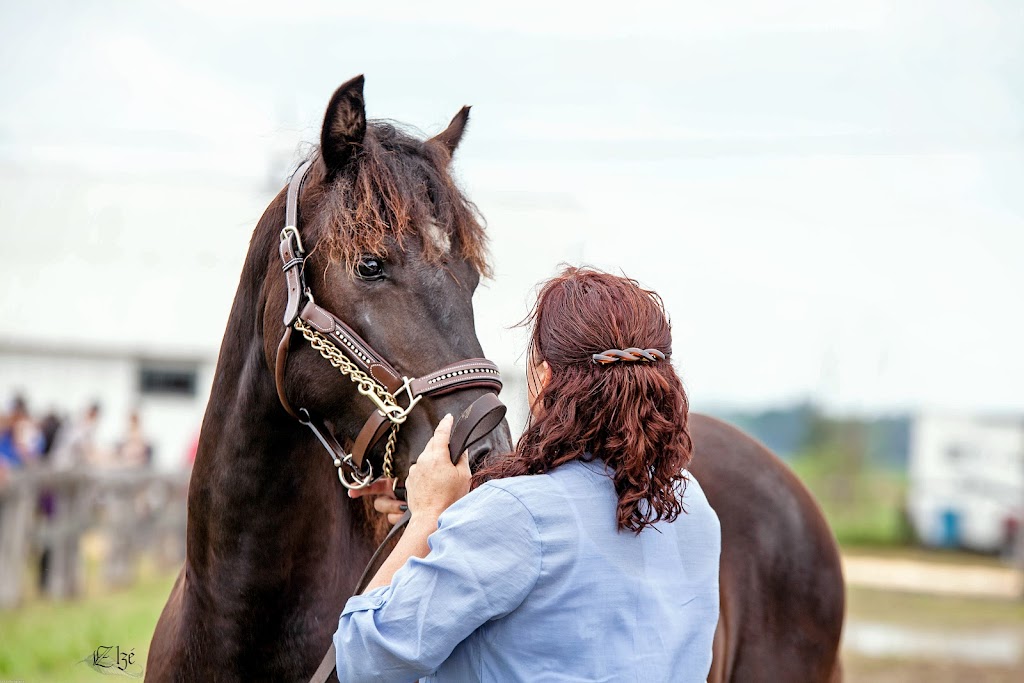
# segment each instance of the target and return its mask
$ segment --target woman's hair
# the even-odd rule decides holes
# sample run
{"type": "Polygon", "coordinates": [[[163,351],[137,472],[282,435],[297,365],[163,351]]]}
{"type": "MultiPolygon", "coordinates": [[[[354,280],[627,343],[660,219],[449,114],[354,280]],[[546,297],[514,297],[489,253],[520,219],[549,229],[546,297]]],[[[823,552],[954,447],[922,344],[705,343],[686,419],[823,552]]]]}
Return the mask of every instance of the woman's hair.
{"type": "Polygon", "coordinates": [[[610,349],[657,349],[667,355],[671,354],[671,329],[661,298],[654,292],[641,288],[636,281],[591,269],[569,267],[542,286],[535,307],[523,323],[533,323],[528,359],[529,373],[544,360],[550,368],[549,382],[538,393],[527,427],[512,456],[491,462],[474,475],[475,485],[492,478],[544,473],[575,459],[601,459],[611,467],[618,500],[617,527],[638,532],[660,520],[673,521],[683,510],[681,497],[687,480],[683,471],[691,461],[691,442],[687,427],[688,401],[681,383],[669,360],[595,363],[592,356],[610,349]]]}

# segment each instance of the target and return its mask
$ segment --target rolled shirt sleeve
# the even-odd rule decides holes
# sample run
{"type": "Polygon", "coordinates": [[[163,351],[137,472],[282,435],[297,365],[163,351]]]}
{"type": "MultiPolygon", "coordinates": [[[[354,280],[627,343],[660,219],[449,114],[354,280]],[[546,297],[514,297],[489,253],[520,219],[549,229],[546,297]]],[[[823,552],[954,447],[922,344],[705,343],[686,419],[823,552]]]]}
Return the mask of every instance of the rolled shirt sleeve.
{"type": "Polygon", "coordinates": [[[512,492],[486,483],[451,506],[440,518],[437,530],[428,538],[430,553],[424,558],[411,558],[394,576],[391,584],[349,599],[342,613],[334,640],[337,652],[337,668],[340,681],[410,681],[432,673],[464,639],[485,622],[508,614],[522,603],[540,576],[543,551],[535,520],[528,509],[512,492]]]}

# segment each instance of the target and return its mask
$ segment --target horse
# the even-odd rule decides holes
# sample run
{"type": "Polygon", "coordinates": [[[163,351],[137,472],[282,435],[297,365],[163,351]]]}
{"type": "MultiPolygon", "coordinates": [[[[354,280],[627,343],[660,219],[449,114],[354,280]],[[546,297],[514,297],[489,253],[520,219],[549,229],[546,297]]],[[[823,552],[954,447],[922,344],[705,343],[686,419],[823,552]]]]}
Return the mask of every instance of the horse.
{"type": "MultiPolygon", "coordinates": [[[[300,266],[307,290],[297,295],[336,315],[393,367],[411,377],[429,376],[440,366],[483,355],[474,325],[472,295],[482,276],[488,275],[486,238],[475,211],[452,180],[448,166],[469,118],[465,107],[442,133],[424,142],[385,122],[366,122],[362,76],[340,87],[328,106],[318,151],[296,200],[300,219],[285,236],[286,198],[284,190],[270,204],[254,230],[224,334],[189,486],[185,561],[156,626],[147,663],[147,674],[152,681],[266,680],[308,680],[330,644],[342,608],[382,534],[378,517],[362,500],[352,500],[330,471],[335,467],[317,440],[329,432],[351,443],[379,407],[323,358],[310,342],[282,344],[283,318],[294,300],[289,277],[296,269],[279,260],[286,237],[290,249],[298,234],[308,250],[300,266]],[[306,428],[319,415],[319,431],[306,428]]],[[[393,451],[394,474],[402,477],[445,413],[456,415],[489,389],[471,388],[449,394],[425,396],[407,415],[393,451]]],[[[512,448],[507,422],[470,448],[470,462],[512,448]]]]}
{"type": "Polygon", "coordinates": [[[812,495],[790,469],[763,445],[728,424],[706,415],[694,414],[688,419],[694,454],[689,470],[697,478],[720,521],[722,536],[720,566],[720,615],[713,646],[713,660],[708,682],[839,683],[842,679],[839,649],[845,610],[845,588],[837,543],[812,495]]]}
{"type": "MultiPolygon", "coordinates": [[[[337,373],[314,343],[291,343],[281,325],[297,319],[295,297],[305,294],[349,325],[349,334],[409,377],[434,372],[439,365],[482,355],[474,324],[472,294],[481,278],[489,275],[485,235],[475,207],[453,182],[448,166],[467,126],[469,110],[465,106],[442,133],[424,141],[385,121],[366,121],[362,76],[344,83],[331,97],[305,183],[291,182],[300,217],[286,227],[286,189],[272,201],[254,230],[224,335],[189,487],[185,561],[153,633],[146,674],[153,681],[308,681],[330,645],[340,613],[369,557],[388,530],[364,500],[352,500],[331,474],[319,447],[325,444],[345,486],[359,485],[359,471],[343,477],[339,458],[348,450],[330,446],[335,434],[352,444],[379,412],[359,384],[337,373]],[[310,248],[303,259],[293,258],[304,242],[310,248]]],[[[814,501],[791,473],[767,450],[725,424],[695,414],[691,420],[695,454],[693,469],[722,522],[721,617],[716,634],[711,681],[839,681],[837,657],[843,591],[837,549],[814,501]]],[[[474,386],[454,394],[425,396],[407,407],[400,438],[384,447],[400,480],[444,413],[457,414],[488,389],[474,386]]],[[[512,450],[508,425],[504,423],[471,448],[470,463],[512,450]]],[[[379,455],[379,427],[373,437],[359,447],[379,455]]]]}

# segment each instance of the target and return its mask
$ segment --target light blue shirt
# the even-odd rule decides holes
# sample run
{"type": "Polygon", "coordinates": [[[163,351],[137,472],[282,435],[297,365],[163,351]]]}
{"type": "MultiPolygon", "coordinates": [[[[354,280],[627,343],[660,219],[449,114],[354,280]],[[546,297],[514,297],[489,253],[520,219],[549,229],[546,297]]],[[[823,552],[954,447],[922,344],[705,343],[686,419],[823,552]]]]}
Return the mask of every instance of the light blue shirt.
{"type": "Polygon", "coordinates": [[[720,524],[695,478],[690,474],[684,497],[685,513],[672,523],[661,522],[639,534],[616,530],[616,494],[604,462],[570,462],[547,474],[495,480],[478,487],[446,510],[428,541],[431,551],[425,558],[411,558],[393,577],[392,584],[348,599],[334,637],[340,681],[412,681],[420,677],[440,681],[583,681],[704,682],[710,669],[713,637],[719,614],[718,573],[720,549],[720,524]]]}

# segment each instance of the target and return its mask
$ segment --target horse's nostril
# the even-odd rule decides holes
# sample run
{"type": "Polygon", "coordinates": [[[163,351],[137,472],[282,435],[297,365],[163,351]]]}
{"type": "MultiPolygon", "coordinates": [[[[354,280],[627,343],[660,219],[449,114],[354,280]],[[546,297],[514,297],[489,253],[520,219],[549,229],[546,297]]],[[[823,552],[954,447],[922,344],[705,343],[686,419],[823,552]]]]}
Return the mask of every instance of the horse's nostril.
{"type": "Polygon", "coordinates": [[[479,467],[486,462],[487,457],[491,454],[491,449],[488,445],[483,447],[470,451],[469,458],[469,462],[471,469],[475,471],[479,467]]]}

